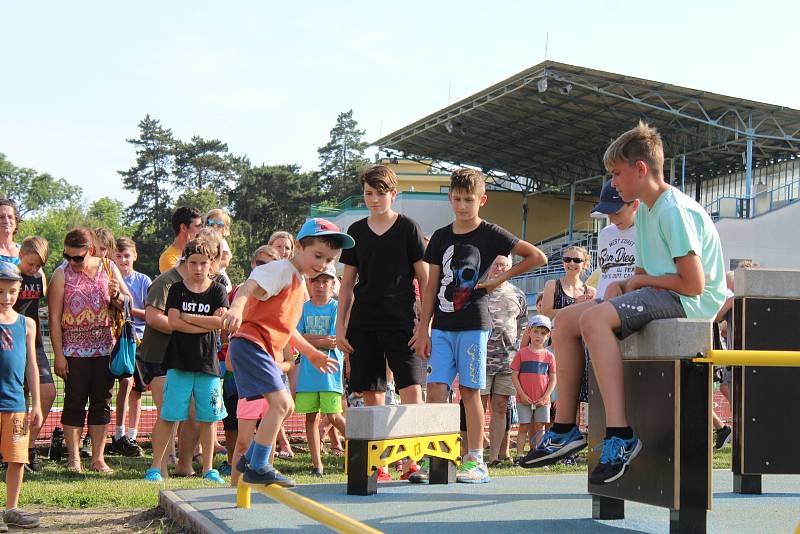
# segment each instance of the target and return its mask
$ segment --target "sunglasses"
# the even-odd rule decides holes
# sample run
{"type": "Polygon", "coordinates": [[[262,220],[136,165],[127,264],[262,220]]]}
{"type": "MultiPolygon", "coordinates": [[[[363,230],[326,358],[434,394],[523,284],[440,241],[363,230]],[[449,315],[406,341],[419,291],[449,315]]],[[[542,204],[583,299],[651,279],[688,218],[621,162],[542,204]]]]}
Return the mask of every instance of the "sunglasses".
{"type": "Polygon", "coordinates": [[[72,256],[63,251],[62,255],[63,259],[69,262],[71,261],[77,263],[82,263],[85,259],[88,254],[88,251],[81,255],[72,256]]]}
{"type": "Polygon", "coordinates": [[[563,257],[562,260],[565,263],[574,263],[578,264],[584,262],[583,258],[571,257],[563,257]]]}
{"type": "Polygon", "coordinates": [[[218,221],[210,218],[208,218],[206,224],[211,227],[215,226],[224,227],[225,225],[226,224],[222,221],[218,221]]]}

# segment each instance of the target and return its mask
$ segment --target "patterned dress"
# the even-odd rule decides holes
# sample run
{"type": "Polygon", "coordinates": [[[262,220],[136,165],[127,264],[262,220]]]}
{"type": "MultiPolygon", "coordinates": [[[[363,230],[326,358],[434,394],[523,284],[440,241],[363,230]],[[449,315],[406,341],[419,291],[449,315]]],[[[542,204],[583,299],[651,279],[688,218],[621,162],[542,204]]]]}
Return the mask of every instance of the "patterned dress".
{"type": "Polygon", "coordinates": [[[115,345],[109,312],[110,298],[108,291],[109,279],[101,264],[98,268],[94,278],[90,278],[83,272],[75,272],[69,264],[63,267],[65,281],[62,318],[63,340],[63,352],[65,357],[96,357],[109,355],[115,345]]]}

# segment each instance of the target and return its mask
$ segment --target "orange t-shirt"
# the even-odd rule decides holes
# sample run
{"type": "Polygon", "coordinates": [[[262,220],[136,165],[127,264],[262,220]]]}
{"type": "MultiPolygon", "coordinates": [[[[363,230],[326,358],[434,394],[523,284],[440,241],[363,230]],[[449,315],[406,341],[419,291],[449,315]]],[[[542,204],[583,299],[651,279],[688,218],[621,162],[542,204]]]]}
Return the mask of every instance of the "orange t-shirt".
{"type": "Polygon", "coordinates": [[[249,278],[257,283],[267,293],[263,299],[250,297],[245,305],[241,326],[233,337],[241,337],[258,345],[272,356],[278,355],[290,341],[291,333],[296,327],[301,317],[303,304],[307,298],[307,292],[303,278],[289,260],[278,260],[255,268],[249,278]]]}

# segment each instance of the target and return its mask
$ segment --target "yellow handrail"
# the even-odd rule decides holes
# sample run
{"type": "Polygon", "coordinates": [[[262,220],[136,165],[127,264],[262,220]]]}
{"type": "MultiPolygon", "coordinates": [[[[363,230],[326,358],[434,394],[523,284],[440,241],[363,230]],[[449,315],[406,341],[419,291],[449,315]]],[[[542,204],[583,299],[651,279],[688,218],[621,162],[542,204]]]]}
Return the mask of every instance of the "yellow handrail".
{"type": "Polygon", "coordinates": [[[757,366],[800,367],[800,351],[749,350],[711,350],[704,353],[699,353],[697,357],[692,360],[697,363],[710,363],[721,366],[743,366],[741,365],[757,366]]]}

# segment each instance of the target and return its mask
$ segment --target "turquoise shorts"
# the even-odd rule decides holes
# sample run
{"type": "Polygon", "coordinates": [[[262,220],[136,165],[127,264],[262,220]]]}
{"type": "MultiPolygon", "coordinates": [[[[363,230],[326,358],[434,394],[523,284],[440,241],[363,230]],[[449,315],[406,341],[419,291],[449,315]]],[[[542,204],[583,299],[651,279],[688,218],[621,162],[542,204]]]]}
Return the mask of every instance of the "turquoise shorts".
{"type": "Polygon", "coordinates": [[[217,376],[199,372],[192,372],[170,369],[166,373],[166,379],[163,402],[160,418],[166,421],[173,422],[186,421],[189,417],[189,409],[191,401],[194,397],[195,405],[195,415],[198,422],[210,423],[219,421],[225,418],[227,414],[223,400],[221,379],[217,376]]]}

